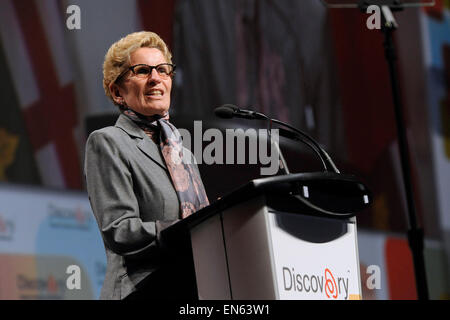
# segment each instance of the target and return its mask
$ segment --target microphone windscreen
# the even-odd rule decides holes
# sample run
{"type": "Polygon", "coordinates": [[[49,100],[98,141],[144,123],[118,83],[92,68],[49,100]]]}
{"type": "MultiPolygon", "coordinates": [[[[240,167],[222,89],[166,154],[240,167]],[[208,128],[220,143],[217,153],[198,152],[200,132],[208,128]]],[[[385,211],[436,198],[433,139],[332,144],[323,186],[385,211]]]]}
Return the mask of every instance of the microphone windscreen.
{"type": "Polygon", "coordinates": [[[214,112],[217,117],[224,118],[233,118],[234,116],[234,109],[226,105],[225,105],[215,108],[214,112]]]}

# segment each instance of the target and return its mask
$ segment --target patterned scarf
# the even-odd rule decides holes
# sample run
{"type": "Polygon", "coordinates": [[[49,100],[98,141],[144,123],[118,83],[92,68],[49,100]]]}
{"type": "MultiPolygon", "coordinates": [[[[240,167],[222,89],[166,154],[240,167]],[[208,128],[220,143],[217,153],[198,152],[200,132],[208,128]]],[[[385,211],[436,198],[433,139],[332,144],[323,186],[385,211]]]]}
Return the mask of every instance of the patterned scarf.
{"type": "Polygon", "coordinates": [[[195,212],[209,204],[209,202],[200,176],[192,164],[192,156],[187,159],[184,156],[181,135],[174,125],[169,122],[169,115],[163,116],[158,115],[152,116],[145,116],[123,106],[119,109],[122,113],[136,123],[154,142],[159,145],[173,184],[180,202],[181,218],[185,218],[195,212]]]}

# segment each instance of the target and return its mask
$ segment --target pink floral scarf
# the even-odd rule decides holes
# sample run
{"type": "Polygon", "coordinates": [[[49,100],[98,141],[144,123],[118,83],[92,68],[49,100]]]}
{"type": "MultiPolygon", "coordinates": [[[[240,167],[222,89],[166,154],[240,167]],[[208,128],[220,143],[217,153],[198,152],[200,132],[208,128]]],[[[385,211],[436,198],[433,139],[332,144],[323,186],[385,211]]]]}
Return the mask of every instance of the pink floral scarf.
{"type": "Polygon", "coordinates": [[[174,125],[169,122],[169,115],[163,116],[144,116],[126,107],[120,107],[121,112],[137,124],[155,143],[159,144],[161,151],[180,202],[181,219],[188,216],[209,204],[202,180],[193,163],[193,156],[186,162],[183,151],[181,135],[174,125]]]}

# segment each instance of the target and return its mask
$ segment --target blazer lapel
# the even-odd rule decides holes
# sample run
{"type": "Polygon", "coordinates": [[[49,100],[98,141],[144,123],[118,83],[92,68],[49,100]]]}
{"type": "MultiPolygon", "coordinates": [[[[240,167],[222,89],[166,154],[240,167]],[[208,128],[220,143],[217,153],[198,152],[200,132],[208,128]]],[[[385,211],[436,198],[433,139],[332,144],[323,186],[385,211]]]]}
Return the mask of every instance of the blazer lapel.
{"type": "Polygon", "coordinates": [[[168,170],[164,160],[162,157],[160,150],[156,144],[145,134],[141,128],[130,119],[125,116],[121,114],[116,122],[116,126],[123,130],[132,137],[139,138],[137,142],[137,146],[139,150],[145,154],[152,160],[162,167],[163,169],[168,170]]]}
{"type": "Polygon", "coordinates": [[[140,150],[165,169],[168,170],[164,160],[163,159],[160,150],[156,144],[148,137],[144,137],[144,138],[140,140],[137,144],[137,145],[140,150]]]}

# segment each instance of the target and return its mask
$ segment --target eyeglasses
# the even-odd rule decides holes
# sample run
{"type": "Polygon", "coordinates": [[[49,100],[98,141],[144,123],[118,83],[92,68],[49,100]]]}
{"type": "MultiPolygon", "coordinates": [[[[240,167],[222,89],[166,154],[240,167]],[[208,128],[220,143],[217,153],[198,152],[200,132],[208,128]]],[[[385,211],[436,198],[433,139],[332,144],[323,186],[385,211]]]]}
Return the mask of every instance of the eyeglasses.
{"type": "Polygon", "coordinates": [[[151,66],[146,64],[139,64],[132,66],[128,68],[121,74],[120,74],[116,80],[116,82],[120,80],[130,69],[136,77],[141,78],[147,78],[152,72],[154,68],[161,78],[167,78],[173,76],[175,72],[176,65],[167,63],[163,63],[155,66],[151,66]]]}

